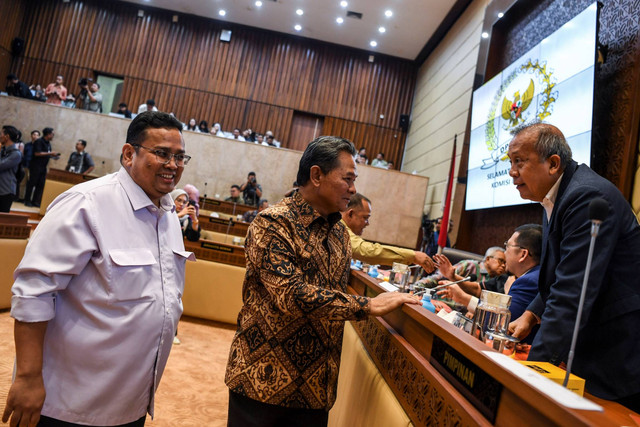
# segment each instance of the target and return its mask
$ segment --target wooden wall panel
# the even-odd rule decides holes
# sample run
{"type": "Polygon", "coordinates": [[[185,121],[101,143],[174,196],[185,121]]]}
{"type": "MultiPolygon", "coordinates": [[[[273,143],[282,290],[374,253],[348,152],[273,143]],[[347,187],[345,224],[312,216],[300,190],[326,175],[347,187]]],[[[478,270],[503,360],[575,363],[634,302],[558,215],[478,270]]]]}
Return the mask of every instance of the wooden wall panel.
{"type": "Polygon", "coordinates": [[[0,17],[2,17],[2,29],[0,32],[0,75],[2,80],[1,91],[5,89],[5,78],[7,74],[14,71],[12,67],[14,60],[11,51],[11,46],[12,40],[20,34],[20,30],[23,20],[26,3],[24,0],[20,1],[16,0],[0,0],[0,17]]]}
{"type": "Polygon", "coordinates": [[[153,97],[162,110],[173,111],[183,122],[191,118],[220,121],[226,131],[238,126],[261,131],[271,130],[287,145],[293,110],[323,116],[338,117],[361,128],[374,126],[398,133],[399,116],[410,112],[417,67],[413,62],[377,54],[374,62],[369,64],[367,52],[188,15],[180,15],[179,23],[172,23],[172,12],[116,1],[72,0],[68,3],[51,0],[31,0],[25,3],[27,11],[21,33],[28,41],[25,61],[17,71],[25,75],[26,81],[46,83],[52,81],[56,73],[62,73],[71,92],[77,92],[78,77],[105,74],[124,77],[123,100],[133,107],[153,97]],[[220,42],[219,37],[223,27],[232,29],[231,43],[220,42]],[[145,11],[145,17],[137,17],[138,8],[145,11]],[[57,25],[41,25],[52,21],[57,25]]]}
{"type": "Polygon", "coordinates": [[[348,139],[354,143],[357,149],[365,146],[369,160],[373,160],[378,152],[384,153],[386,161],[393,161],[395,169],[399,169],[400,162],[404,148],[405,137],[402,132],[395,130],[372,125],[353,122],[333,117],[325,117],[322,133],[324,135],[334,135],[341,136],[348,139]]]}

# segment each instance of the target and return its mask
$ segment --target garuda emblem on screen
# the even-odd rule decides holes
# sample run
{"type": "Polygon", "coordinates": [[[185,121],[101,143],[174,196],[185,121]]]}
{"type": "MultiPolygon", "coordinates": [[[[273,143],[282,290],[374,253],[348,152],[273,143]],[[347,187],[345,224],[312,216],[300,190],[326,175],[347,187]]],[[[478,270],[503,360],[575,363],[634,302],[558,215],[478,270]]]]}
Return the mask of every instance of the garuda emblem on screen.
{"type": "MultiPolygon", "coordinates": [[[[552,114],[553,106],[558,96],[558,91],[554,89],[556,85],[555,80],[552,76],[553,72],[547,69],[547,64],[529,59],[505,78],[493,99],[487,120],[485,132],[485,143],[491,156],[483,160],[482,170],[491,168],[501,161],[507,161],[508,140],[500,145],[496,126],[502,118],[502,129],[508,133],[515,127],[536,118],[541,121],[552,114]],[[527,81],[522,77],[527,74],[532,76],[527,81]],[[498,117],[498,105],[501,105],[501,113],[498,117]]],[[[504,141],[510,138],[499,138],[504,141]]]]}

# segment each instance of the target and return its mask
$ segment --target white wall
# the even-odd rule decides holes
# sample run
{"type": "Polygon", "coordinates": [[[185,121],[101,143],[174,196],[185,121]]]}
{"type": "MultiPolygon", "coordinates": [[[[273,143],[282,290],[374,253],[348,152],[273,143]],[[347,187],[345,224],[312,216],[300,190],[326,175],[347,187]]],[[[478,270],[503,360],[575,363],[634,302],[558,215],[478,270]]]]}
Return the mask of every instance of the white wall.
{"type": "Polygon", "coordinates": [[[457,155],[455,172],[457,176],[472,92],[485,9],[489,0],[475,0],[468,7],[443,40],[431,54],[419,70],[412,112],[412,121],[406,143],[402,171],[411,173],[415,171],[420,175],[430,177],[425,206],[425,211],[431,219],[442,215],[441,207],[448,175],[454,136],[457,133],[457,155]]]}

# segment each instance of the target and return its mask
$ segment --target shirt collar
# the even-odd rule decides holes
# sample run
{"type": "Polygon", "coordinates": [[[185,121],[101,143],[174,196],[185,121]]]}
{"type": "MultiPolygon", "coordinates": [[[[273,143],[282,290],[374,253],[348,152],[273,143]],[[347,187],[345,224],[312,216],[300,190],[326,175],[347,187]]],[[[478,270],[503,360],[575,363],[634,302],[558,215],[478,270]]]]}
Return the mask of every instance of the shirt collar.
{"type": "Polygon", "coordinates": [[[547,194],[540,203],[546,211],[547,221],[549,221],[552,213],[553,209],[557,196],[560,184],[562,180],[564,173],[563,173],[551,188],[547,194]]]}
{"type": "MultiPolygon", "coordinates": [[[[121,167],[117,174],[117,178],[125,191],[134,211],[146,208],[154,212],[157,208],[144,191],[131,177],[124,167],[121,167]]],[[[175,206],[171,198],[170,194],[164,194],[160,200],[160,205],[161,211],[172,212],[175,210],[175,206]]]]}
{"type": "Polygon", "coordinates": [[[314,208],[307,201],[303,199],[300,193],[296,192],[291,197],[293,205],[298,211],[300,216],[300,221],[305,227],[309,227],[314,222],[318,220],[323,220],[328,222],[330,227],[331,228],[343,218],[339,212],[331,213],[326,219],[314,208]]]}

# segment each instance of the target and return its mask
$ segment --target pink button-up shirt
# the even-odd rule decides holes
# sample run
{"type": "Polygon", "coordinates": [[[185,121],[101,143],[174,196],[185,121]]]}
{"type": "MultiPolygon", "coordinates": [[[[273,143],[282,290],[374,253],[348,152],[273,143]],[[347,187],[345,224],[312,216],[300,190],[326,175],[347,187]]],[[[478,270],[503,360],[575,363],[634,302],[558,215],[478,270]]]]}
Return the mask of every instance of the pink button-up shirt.
{"type": "Polygon", "coordinates": [[[78,185],[59,196],[49,207],[45,216],[31,237],[24,256],[14,275],[11,316],[20,321],[30,322],[48,321],[44,345],[43,377],[47,395],[41,414],[73,423],[106,425],[123,424],[139,419],[148,411],[153,417],[153,397],[166,364],[182,308],[181,298],[184,286],[185,261],[193,254],[185,252],[179,223],[170,195],[163,196],[159,209],[122,167],[119,172],[78,185]]]}

